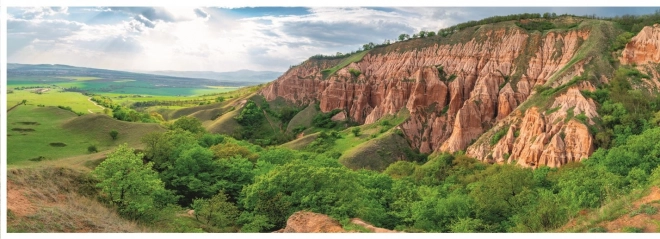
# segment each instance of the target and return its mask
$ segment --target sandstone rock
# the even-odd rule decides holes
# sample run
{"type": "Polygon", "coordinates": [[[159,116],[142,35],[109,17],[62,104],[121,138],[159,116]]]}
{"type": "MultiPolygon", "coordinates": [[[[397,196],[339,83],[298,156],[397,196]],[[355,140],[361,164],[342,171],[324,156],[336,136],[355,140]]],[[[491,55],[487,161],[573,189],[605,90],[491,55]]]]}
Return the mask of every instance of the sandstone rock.
{"type": "Polygon", "coordinates": [[[331,118],[332,121],[342,121],[346,120],[346,116],[345,111],[344,113],[343,111],[338,113],[332,117],[331,118]]]}
{"type": "Polygon", "coordinates": [[[299,211],[291,215],[287,221],[286,227],[279,232],[286,233],[337,233],[346,232],[338,221],[333,219],[326,215],[317,213],[303,211],[299,211]]]}
{"type": "MultiPolygon", "coordinates": [[[[362,60],[341,69],[334,75],[324,78],[321,71],[335,65],[339,61],[323,60],[311,60],[291,69],[260,92],[269,101],[279,96],[299,104],[306,104],[319,100],[321,111],[328,112],[337,108],[345,110],[347,117],[359,123],[372,123],[387,115],[394,114],[405,108],[410,112],[410,118],[400,126],[411,145],[423,152],[466,150],[479,136],[506,118],[533,93],[533,86],[545,83],[557,72],[568,64],[581,44],[591,33],[587,30],[573,30],[565,32],[553,32],[543,35],[531,35],[518,28],[501,28],[483,27],[474,33],[470,41],[452,44],[439,44],[403,51],[394,49],[400,44],[393,44],[380,51],[375,50],[365,55],[362,60]],[[518,70],[517,61],[522,54],[533,54],[518,82],[506,82],[518,70]],[[353,78],[347,70],[351,68],[360,70],[363,74],[353,78]],[[447,77],[441,77],[436,67],[442,65],[447,77]]],[[[546,145],[561,128],[555,127],[545,127],[548,123],[542,114],[528,123],[543,128],[536,129],[516,126],[521,131],[528,131],[527,141],[533,136],[539,137],[533,142],[520,143],[518,138],[510,146],[507,140],[495,154],[490,146],[479,146],[480,150],[468,149],[469,153],[479,151],[477,157],[484,161],[489,154],[497,162],[504,161],[503,156],[509,152],[511,161],[514,155],[522,161],[538,163],[546,145]]],[[[582,100],[572,91],[562,101],[576,101],[576,110],[591,114],[589,100],[582,100]]],[[[557,78],[552,84],[560,84],[571,79],[573,75],[581,73],[583,61],[575,65],[570,73],[557,78]]]]}
{"type": "Polygon", "coordinates": [[[620,59],[622,64],[632,64],[634,63],[639,65],[648,63],[649,62],[656,63],[660,62],[660,24],[656,24],[653,26],[646,26],[634,37],[627,43],[620,59]]]}

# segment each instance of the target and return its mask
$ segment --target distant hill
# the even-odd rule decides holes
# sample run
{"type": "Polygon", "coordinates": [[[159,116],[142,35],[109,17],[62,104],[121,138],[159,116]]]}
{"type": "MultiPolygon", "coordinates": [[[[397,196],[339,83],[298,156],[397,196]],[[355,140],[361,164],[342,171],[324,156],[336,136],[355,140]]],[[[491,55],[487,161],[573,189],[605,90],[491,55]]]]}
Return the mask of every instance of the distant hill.
{"type": "Polygon", "coordinates": [[[255,82],[264,83],[272,81],[276,79],[285,72],[265,71],[257,71],[247,70],[242,70],[226,72],[202,71],[159,71],[143,72],[146,73],[160,75],[173,76],[178,77],[199,78],[230,82],[255,82]]]}
{"type": "Polygon", "coordinates": [[[274,72],[259,72],[243,70],[234,72],[221,73],[215,72],[168,72],[172,74],[164,74],[169,71],[163,71],[165,73],[144,72],[132,72],[102,69],[72,66],[57,64],[27,64],[7,63],[7,73],[8,77],[52,77],[81,76],[96,77],[108,80],[117,79],[132,79],[144,82],[153,82],[151,83],[166,82],[173,87],[208,86],[228,86],[239,87],[256,85],[276,79],[282,73],[274,72]],[[214,74],[219,77],[211,78],[201,76],[214,74]]]}

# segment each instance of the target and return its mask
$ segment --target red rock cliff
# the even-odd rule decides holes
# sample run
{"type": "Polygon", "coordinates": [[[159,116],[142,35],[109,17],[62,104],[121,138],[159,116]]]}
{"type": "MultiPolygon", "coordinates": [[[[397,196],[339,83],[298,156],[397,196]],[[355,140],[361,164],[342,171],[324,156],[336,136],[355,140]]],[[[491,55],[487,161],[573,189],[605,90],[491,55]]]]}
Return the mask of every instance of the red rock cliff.
{"type": "MultiPolygon", "coordinates": [[[[550,32],[544,35],[537,33],[531,35],[518,27],[503,27],[497,28],[483,26],[473,33],[469,41],[462,43],[431,42],[427,39],[412,40],[372,50],[359,62],[348,65],[324,80],[321,71],[333,65],[316,60],[310,60],[290,70],[260,92],[269,100],[279,97],[302,104],[318,100],[322,111],[327,112],[339,108],[344,109],[350,118],[360,123],[371,123],[388,114],[394,114],[405,106],[412,116],[401,126],[411,145],[426,153],[437,151],[454,151],[464,150],[481,135],[506,117],[531,95],[534,85],[544,84],[571,61],[582,43],[589,37],[589,30],[574,30],[562,32],[550,32]],[[363,73],[355,78],[348,72],[351,67],[363,73]],[[423,42],[427,46],[414,48],[405,46],[423,42]],[[437,65],[443,66],[446,76],[440,77],[437,65]],[[453,80],[446,79],[452,74],[456,76],[453,80]]],[[[519,154],[524,155],[533,154],[524,149],[519,154]]],[[[581,69],[577,66],[572,75],[579,73],[581,69]]],[[[566,77],[560,79],[556,84],[561,84],[566,77]]],[[[507,152],[515,151],[515,144],[507,152]]]]}

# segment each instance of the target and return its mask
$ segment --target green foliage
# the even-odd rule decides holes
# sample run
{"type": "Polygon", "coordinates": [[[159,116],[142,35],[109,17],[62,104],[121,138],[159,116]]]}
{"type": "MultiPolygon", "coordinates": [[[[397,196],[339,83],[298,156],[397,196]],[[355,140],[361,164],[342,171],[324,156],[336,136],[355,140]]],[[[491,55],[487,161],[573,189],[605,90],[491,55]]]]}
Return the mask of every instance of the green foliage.
{"type": "Polygon", "coordinates": [[[225,101],[225,97],[224,96],[220,96],[216,98],[215,101],[216,102],[224,102],[225,101]]]}
{"type": "Polygon", "coordinates": [[[630,40],[634,35],[633,33],[629,32],[625,32],[617,36],[612,45],[610,48],[610,51],[615,51],[623,49],[625,46],[630,40]]]}
{"type": "Polygon", "coordinates": [[[161,173],[161,177],[166,184],[166,188],[174,190],[179,194],[183,196],[178,202],[182,205],[189,205],[193,199],[200,198],[209,198],[216,194],[219,190],[224,189],[232,201],[236,200],[241,189],[245,185],[251,183],[253,175],[252,170],[253,164],[247,159],[239,157],[235,157],[230,159],[215,159],[213,151],[197,145],[184,148],[170,167],[161,173]]]}
{"type": "Polygon", "coordinates": [[[643,228],[633,227],[624,227],[622,230],[622,232],[629,233],[641,233],[643,232],[643,228]]]}
{"type": "Polygon", "coordinates": [[[360,127],[354,127],[351,131],[352,134],[356,137],[360,136],[360,127]]]}
{"type": "Polygon", "coordinates": [[[595,233],[597,233],[608,232],[606,228],[602,227],[594,227],[596,228],[592,228],[588,230],[588,232],[595,233]]]}
{"type": "Polygon", "coordinates": [[[528,21],[524,22],[516,22],[516,25],[528,31],[543,31],[552,29],[557,27],[553,24],[553,23],[545,21],[528,21]]]}
{"type": "Polygon", "coordinates": [[[312,124],[316,127],[322,128],[329,129],[335,128],[337,126],[337,122],[331,120],[332,117],[338,113],[341,112],[341,109],[335,109],[331,111],[326,113],[320,113],[315,116],[312,121],[312,124]]]}
{"type": "Polygon", "coordinates": [[[469,195],[474,200],[474,204],[477,217],[483,219],[485,224],[493,226],[498,231],[504,231],[513,223],[509,221],[510,217],[522,211],[533,201],[530,200],[534,197],[533,186],[533,175],[531,169],[523,169],[513,165],[497,165],[487,168],[484,173],[488,175],[474,185],[469,195]]]}
{"type": "Polygon", "coordinates": [[[360,76],[359,75],[362,73],[358,70],[353,68],[351,68],[348,70],[351,75],[356,78],[360,76]]]}
{"type": "Polygon", "coordinates": [[[320,167],[298,163],[290,163],[277,167],[269,173],[256,178],[254,183],[243,189],[244,198],[243,206],[254,214],[267,216],[269,222],[273,223],[276,228],[282,228],[287,217],[297,211],[304,209],[326,214],[336,218],[359,217],[363,213],[371,210],[368,205],[364,205],[368,202],[364,197],[365,190],[358,182],[356,173],[345,168],[325,167],[320,167]]]}
{"type": "Polygon", "coordinates": [[[142,154],[136,154],[126,144],[122,144],[114,151],[108,155],[107,159],[97,166],[92,173],[100,182],[96,185],[101,189],[102,196],[113,204],[118,206],[120,213],[124,216],[132,219],[149,220],[153,220],[152,213],[155,208],[155,198],[158,193],[165,191],[163,183],[159,178],[157,173],[151,169],[152,163],[143,164],[142,159],[142,154]]]}
{"type": "Polygon", "coordinates": [[[236,226],[235,222],[239,215],[239,210],[233,203],[229,202],[226,194],[222,190],[220,192],[209,199],[195,199],[191,205],[195,212],[194,213],[196,219],[209,226],[212,226],[220,228],[226,228],[236,226]]]}
{"type": "Polygon", "coordinates": [[[113,130],[110,131],[109,134],[113,140],[116,140],[119,133],[118,131],[113,129],[113,130]]]}
{"type": "Polygon", "coordinates": [[[98,150],[96,146],[94,145],[90,145],[89,147],[88,145],[88,149],[87,147],[89,153],[94,153],[98,152],[98,150]]]}
{"type": "Polygon", "coordinates": [[[653,215],[657,214],[658,210],[658,208],[648,204],[643,204],[636,210],[632,211],[629,215],[632,217],[643,213],[649,215],[653,215]]]}
{"type": "Polygon", "coordinates": [[[254,101],[250,100],[248,100],[242,109],[239,115],[234,118],[238,121],[238,123],[244,126],[251,126],[259,124],[264,118],[263,112],[261,111],[261,107],[258,106],[254,101]]]}
{"type": "Polygon", "coordinates": [[[194,134],[201,134],[206,132],[206,130],[202,125],[200,120],[194,117],[190,116],[184,116],[175,121],[172,125],[172,129],[180,129],[185,130],[194,134]]]}
{"type": "Polygon", "coordinates": [[[509,127],[505,126],[504,126],[494,134],[490,141],[490,145],[492,146],[498,143],[497,142],[508,133],[509,127]]]}
{"type": "Polygon", "coordinates": [[[226,137],[219,134],[215,134],[205,133],[198,140],[198,144],[203,147],[205,148],[209,148],[210,147],[224,142],[225,138],[226,137]]]}

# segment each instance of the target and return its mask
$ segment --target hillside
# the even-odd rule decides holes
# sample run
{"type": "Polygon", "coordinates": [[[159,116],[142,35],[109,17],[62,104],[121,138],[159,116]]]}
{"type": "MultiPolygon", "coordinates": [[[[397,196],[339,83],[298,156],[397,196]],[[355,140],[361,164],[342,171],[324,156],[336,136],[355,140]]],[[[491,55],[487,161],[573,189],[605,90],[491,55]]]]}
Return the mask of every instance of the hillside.
{"type": "MultiPolygon", "coordinates": [[[[612,21],[571,17],[549,20],[557,27],[549,30],[528,30],[519,26],[523,21],[507,21],[470,27],[445,37],[438,35],[430,37],[412,39],[372,49],[361,58],[337,70],[335,74],[327,75],[328,70],[341,61],[312,58],[291,69],[260,92],[269,100],[281,97],[292,103],[304,105],[319,101],[321,112],[329,112],[335,109],[344,110],[350,119],[361,124],[372,123],[387,115],[391,115],[404,108],[410,112],[411,118],[401,124],[405,137],[412,146],[424,153],[451,152],[465,151],[471,156],[486,162],[516,162],[522,166],[536,167],[543,165],[555,167],[587,158],[597,149],[594,129],[600,128],[599,103],[585,94],[603,87],[615,77],[615,69],[621,68],[612,56],[611,44],[622,32],[612,21]]],[[[647,26],[624,48],[621,66],[631,65],[650,77],[643,81],[648,87],[660,83],[654,64],[660,63],[655,43],[659,26],[647,26]]]]}
{"type": "Polygon", "coordinates": [[[637,18],[606,18],[527,14],[493,17],[407,38],[403,33],[399,42],[365,46],[357,52],[330,56],[316,55],[287,71],[273,82],[198,97],[171,96],[142,101],[114,95],[86,95],[77,99],[86,103],[75,108],[86,109],[91,100],[114,111],[103,113],[78,114],[72,108],[47,106],[35,101],[41,96],[17,103],[8,113],[8,229],[12,232],[428,232],[440,233],[509,232],[658,232],[660,225],[660,11],[654,15],[637,18]]]}

